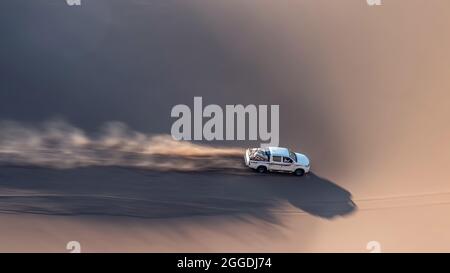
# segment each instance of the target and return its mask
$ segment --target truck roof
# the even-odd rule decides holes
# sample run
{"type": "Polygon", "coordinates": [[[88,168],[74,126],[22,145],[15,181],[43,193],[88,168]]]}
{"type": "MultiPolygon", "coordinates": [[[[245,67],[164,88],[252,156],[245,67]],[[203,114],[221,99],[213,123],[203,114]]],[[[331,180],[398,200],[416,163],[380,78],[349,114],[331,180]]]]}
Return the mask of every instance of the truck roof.
{"type": "Polygon", "coordinates": [[[268,147],[269,150],[272,155],[278,156],[282,156],[289,157],[289,150],[287,148],[277,147],[268,147]]]}

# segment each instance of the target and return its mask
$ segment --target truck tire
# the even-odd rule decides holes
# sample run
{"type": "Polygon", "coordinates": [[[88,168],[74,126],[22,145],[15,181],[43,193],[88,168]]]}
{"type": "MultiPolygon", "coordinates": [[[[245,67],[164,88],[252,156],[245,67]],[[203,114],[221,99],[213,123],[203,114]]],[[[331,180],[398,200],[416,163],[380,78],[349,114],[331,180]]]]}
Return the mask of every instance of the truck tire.
{"type": "Polygon", "coordinates": [[[267,172],[267,168],[264,166],[258,166],[256,170],[257,170],[258,173],[266,173],[267,172]]]}
{"type": "Polygon", "coordinates": [[[305,173],[306,172],[302,169],[296,169],[294,173],[296,176],[303,176],[305,173]]]}

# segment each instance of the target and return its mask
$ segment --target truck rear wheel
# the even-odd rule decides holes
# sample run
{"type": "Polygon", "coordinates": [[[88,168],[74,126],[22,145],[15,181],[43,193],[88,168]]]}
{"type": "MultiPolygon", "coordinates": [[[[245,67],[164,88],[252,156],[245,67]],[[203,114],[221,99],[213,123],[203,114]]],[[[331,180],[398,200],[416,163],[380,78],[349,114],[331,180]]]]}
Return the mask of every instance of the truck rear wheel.
{"type": "Polygon", "coordinates": [[[256,169],[258,173],[266,173],[267,172],[267,168],[264,166],[258,166],[258,168],[256,169]]]}

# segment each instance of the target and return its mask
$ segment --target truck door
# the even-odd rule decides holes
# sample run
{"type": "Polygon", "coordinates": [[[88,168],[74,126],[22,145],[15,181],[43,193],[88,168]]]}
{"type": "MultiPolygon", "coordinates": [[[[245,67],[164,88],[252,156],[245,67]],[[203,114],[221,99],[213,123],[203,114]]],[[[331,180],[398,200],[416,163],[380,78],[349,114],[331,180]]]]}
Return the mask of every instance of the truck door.
{"type": "Polygon", "coordinates": [[[269,164],[269,170],[274,171],[282,171],[283,169],[282,156],[272,156],[271,160],[269,164]]]}
{"type": "Polygon", "coordinates": [[[288,157],[283,157],[283,160],[282,171],[288,172],[292,172],[294,167],[293,163],[294,163],[292,159],[288,157]]]}

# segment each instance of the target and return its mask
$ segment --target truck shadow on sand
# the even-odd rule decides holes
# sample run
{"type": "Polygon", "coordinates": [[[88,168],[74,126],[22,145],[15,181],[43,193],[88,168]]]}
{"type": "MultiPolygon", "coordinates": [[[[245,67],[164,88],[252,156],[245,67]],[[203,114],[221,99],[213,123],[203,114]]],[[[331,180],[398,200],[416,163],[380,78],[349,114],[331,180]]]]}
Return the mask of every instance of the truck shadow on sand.
{"type": "Polygon", "coordinates": [[[157,172],[133,169],[110,167],[93,167],[63,170],[40,168],[0,167],[0,213],[25,213],[74,216],[79,215],[116,216],[158,219],[200,216],[252,216],[275,222],[279,213],[304,213],[327,219],[350,214],[356,210],[350,192],[330,181],[313,174],[301,177],[284,174],[258,174],[250,171],[242,175],[228,174],[214,172],[192,173],[170,172],[157,172]]]}

